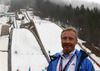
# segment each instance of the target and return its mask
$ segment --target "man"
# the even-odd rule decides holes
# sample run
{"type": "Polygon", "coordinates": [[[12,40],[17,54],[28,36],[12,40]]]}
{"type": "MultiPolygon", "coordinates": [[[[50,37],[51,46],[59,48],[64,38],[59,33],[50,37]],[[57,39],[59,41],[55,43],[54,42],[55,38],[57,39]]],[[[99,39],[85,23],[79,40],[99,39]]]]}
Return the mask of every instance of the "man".
{"type": "Polygon", "coordinates": [[[78,36],[76,29],[73,27],[68,27],[68,28],[63,30],[61,34],[61,41],[63,50],[59,53],[54,54],[56,55],[51,56],[51,61],[49,63],[49,67],[48,65],[47,71],[95,71],[93,66],[89,59],[87,58],[87,54],[83,51],[82,50],[78,51],[79,50],[75,49],[75,46],[78,42],[77,38],[78,36]]]}

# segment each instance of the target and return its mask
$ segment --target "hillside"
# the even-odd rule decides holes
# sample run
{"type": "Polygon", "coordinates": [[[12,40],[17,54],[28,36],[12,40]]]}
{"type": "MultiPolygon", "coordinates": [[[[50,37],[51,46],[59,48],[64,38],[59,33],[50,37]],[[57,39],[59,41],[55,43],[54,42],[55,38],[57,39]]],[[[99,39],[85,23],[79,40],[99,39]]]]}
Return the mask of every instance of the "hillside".
{"type": "MultiPolygon", "coordinates": [[[[56,53],[56,52],[60,52],[62,49],[60,36],[62,29],[61,27],[60,27],[56,24],[50,21],[51,20],[42,19],[38,16],[35,16],[34,11],[32,10],[30,11],[26,9],[21,9],[19,14],[19,10],[15,15],[15,12],[11,13],[13,12],[6,13],[1,17],[0,18],[0,30],[1,32],[3,31],[7,30],[8,31],[7,29],[3,29],[2,31],[2,26],[6,27],[10,26],[9,27],[9,32],[10,33],[1,35],[1,33],[0,33],[0,57],[1,55],[0,63],[0,71],[12,71],[10,70],[17,71],[15,70],[27,71],[31,69],[33,71],[35,70],[38,71],[46,70],[47,65],[50,58],[49,59],[49,54],[52,55],[56,53]]],[[[81,45],[82,47],[82,49],[78,43],[75,48],[79,50],[85,49],[84,50],[88,52],[89,52],[91,58],[92,57],[93,59],[89,58],[92,62],[96,70],[96,71],[100,70],[100,67],[96,65],[100,63],[100,57],[95,55],[98,55],[94,53],[94,48],[93,50],[89,47],[92,47],[89,45],[84,41],[80,39],[77,39],[80,41],[78,41],[81,45]],[[96,64],[94,61],[94,60],[97,62],[96,64]],[[87,48],[85,47],[90,46],[87,48]],[[84,42],[84,46],[83,44],[84,42]],[[94,56],[92,56],[93,54],[94,56]]]]}
{"type": "Polygon", "coordinates": [[[92,53],[96,55],[98,57],[100,57],[100,49],[88,43],[83,43],[83,45],[87,48],[92,51],[92,53]]]}

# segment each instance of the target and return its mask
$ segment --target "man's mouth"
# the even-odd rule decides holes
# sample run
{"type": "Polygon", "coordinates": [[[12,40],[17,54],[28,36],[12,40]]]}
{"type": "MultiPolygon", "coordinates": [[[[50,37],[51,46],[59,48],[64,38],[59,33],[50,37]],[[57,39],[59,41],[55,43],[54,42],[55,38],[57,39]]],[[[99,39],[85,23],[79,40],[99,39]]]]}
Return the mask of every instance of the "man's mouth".
{"type": "Polygon", "coordinates": [[[71,47],[71,44],[63,44],[64,47],[71,47]]]}

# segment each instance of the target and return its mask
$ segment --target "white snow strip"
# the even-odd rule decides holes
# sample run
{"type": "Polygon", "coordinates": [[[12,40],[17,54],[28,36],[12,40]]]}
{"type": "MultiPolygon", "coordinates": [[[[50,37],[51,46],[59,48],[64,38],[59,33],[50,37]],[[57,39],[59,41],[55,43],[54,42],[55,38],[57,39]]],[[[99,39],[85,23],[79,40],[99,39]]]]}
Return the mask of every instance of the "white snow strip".
{"type": "Polygon", "coordinates": [[[0,71],[8,71],[8,53],[6,52],[0,52],[0,71]]]}
{"type": "Polygon", "coordinates": [[[15,70],[19,69],[19,71],[28,71],[30,67],[31,69],[31,71],[35,71],[34,70],[38,71],[42,71],[42,69],[44,69],[48,64],[48,63],[41,50],[40,46],[39,46],[37,41],[36,40],[34,36],[31,32],[26,29],[14,29],[13,35],[12,46],[12,58],[11,56],[12,64],[12,71],[17,71],[15,70]]]}
{"type": "Polygon", "coordinates": [[[55,24],[47,21],[39,20],[34,20],[35,24],[37,28],[38,33],[42,42],[47,53],[48,53],[49,50],[51,53],[51,55],[57,53],[55,52],[60,52],[62,49],[61,45],[61,41],[60,36],[62,29],[55,24]]]}
{"type": "Polygon", "coordinates": [[[0,50],[3,50],[8,51],[8,36],[4,36],[0,37],[0,50]]]}

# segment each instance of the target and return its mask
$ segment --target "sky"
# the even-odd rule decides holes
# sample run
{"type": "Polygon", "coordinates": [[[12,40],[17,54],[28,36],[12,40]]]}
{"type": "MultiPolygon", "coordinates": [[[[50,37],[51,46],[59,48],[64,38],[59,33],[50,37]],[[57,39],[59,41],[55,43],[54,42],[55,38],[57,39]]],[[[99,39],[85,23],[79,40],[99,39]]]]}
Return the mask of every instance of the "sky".
{"type": "Polygon", "coordinates": [[[79,7],[83,4],[85,8],[89,7],[87,8],[92,9],[95,7],[98,7],[96,8],[100,9],[100,1],[98,0],[49,0],[52,2],[58,4],[62,6],[65,6],[65,4],[68,5],[70,4],[74,7],[80,6],[79,7]]]}
{"type": "Polygon", "coordinates": [[[65,1],[83,1],[90,2],[99,3],[100,5],[100,0],[62,0],[65,1]]]}
{"type": "MultiPolygon", "coordinates": [[[[92,2],[99,3],[100,5],[100,0],[77,0],[79,1],[83,1],[92,2]]],[[[65,1],[76,1],[74,0],[62,0],[65,1]]],[[[1,1],[6,1],[4,2],[9,1],[11,0],[9,0],[0,0],[1,1]]],[[[63,1],[61,0],[55,0],[56,2],[59,1],[63,1]]],[[[54,0],[50,0],[52,1],[54,0]]]]}
{"type": "MultiPolygon", "coordinates": [[[[83,4],[85,8],[89,7],[87,8],[92,9],[95,7],[98,7],[96,8],[100,9],[100,0],[49,0],[52,2],[58,4],[62,6],[65,6],[65,4],[70,5],[68,4],[72,4],[73,8],[74,7],[80,6],[79,7],[83,4]]],[[[3,1],[6,2],[11,0],[0,0],[1,1],[3,1]]],[[[36,0],[32,0],[34,1],[36,0]]]]}
{"type": "MultiPolygon", "coordinates": [[[[100,0],[79,0],[77,1],[81,1],[92,2],[99,3],[100,5],[100,0]]],[[[62,0],[65,1],[76,1],[74,0],[62,0]]],[[[1,1],[6,1],[4,2],[9,1],[11,0],[9,0],[0,0],[1,1]]],[[[56,2],[59,1],[63,1],[61,0],[55,0],[56,2]]],[[[54,0],[50,0],[52,1],[54,0]]]]}
{"type": "MultiPolygon", "coordinates": [[[[90,2],[99,3],[100,5],[100,0],[55,0],[57,3],[59,1],[60,2],[65,1],[63,2],[72,1],[82,1],[88,2],[92,3],[90,2]]],[[[50,0],[53,1],[54,1],[54,0],[50,0]]]]}
{"type": "Polygon", "coordinates": [[[85,1],[92,2],[99,3],[100,5],[100,0],[87,0],[85,1]]]}

